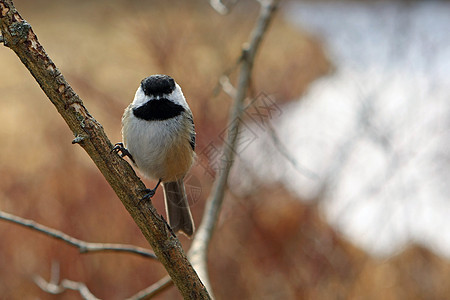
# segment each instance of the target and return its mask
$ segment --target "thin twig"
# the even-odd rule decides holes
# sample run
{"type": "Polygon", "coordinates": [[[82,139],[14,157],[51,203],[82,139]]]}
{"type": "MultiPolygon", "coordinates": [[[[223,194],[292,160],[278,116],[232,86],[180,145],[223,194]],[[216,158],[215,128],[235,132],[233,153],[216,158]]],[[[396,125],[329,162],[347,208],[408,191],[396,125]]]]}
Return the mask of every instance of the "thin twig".
{"type": "Polygon", "coordinates": [[[172,286],[173,283],[169,276],[165,276],[158,281],[152,285],[142,290],[136,294],[126,300],[147,300],[152,298],[168,288],[172,286]]]}
{"type": "Polygon", "coordinates": [[[219,83],[223,91],[229,96],[233,99],[236,97],[236,89],[232,84],[229,77],[225,75],[222,75],[219,80],[219,83]]]}
{"type": "Polygon", "coordinates": [[[48,293],[57,295],[62,293],[67,290],[74,290],[79,292],[81,296],[84,300],[101,300],[93,295],[84,283],[80,282],[72,281],[73,280],[64,279],[59,282],[59,273],[60,275],[59,264],[53,261],[51,271],[51,278],[49,282],[48,282],[40,276],[35,276],[33,279],[36,284],[44,291],[48,293]]]}
{"type": "Polygon", "coordinates": [[[210,0],[210,4],[213,9],[220,14],[223,15],[227,14],[229,11],[227,7],[223,4],[221,0],[210,0]]]}
{"type": "MultiPolygon", "coordinates": [[[[216,96],[222,91],[224,91],[226,92],[223,87],[223,80],[224,76],[228,81],[232,87],[233,90],[235,90],[235,88],[231,83],[229,79],[229,76],[238,68],[241,63],[243,58],[243,54],[241,52],[241,54],[234,64],[222,74],[217,83],[213,91],[213,95],[216,96]]],[[[235,99],[235,95],[230,98],[235,99]]]]}
{"type": "Polygon", "coordinates": [[[240,118],[243,112],[243,103],[246,97],[250,83],[251,76],[255,57],[264,35],[277,8],[279,0],[270,1],[262,3],[260,14],[256,25],[252,32],[250,40],[247,47],[243,49],[238,84],[235,97],[234,104],[229,117],[230,125],[220,168],[221,172],[214,183],[213,191],[207,201],[202,221],[199,227],[190,249],[189,256],[198,274],[212,296],[212,291],[207,268],[207,251],[216,225],[223,201],[226,187],[230,170],[234,160],[236,143],[240,126],[240,118]]]}
{"type": "Polygon", "coordinates": [[[317,174],[306,167],[299,164],[297,160],[293,157],[289,151],[280,139],[275,129],[269,121],[266,124],[269,132],[269,136],[272,140],[273,144],[278,151],[294,168],[296,170],[301,174],[313,180],[318,180],[321,178],[317,174]]]}
{"type": "Polygon", "coordinates": [[[237,2],[239,0],[231,0],[227,1],[227,4],[223,3],[225,2],[221,0],[210,0],[210,6],[218,13],[222,15],[225,15],[229,13],[237,2]]]}
{"type": "Polygon", "coordinates": [[[36,223],[35,221],[23,218],[1,211],[0,212],[0,219],[11,222],[45,234],[56,239],[63,241],[72,246],[78,248],[81,253],[96,252],[102,252],[109,251],[129,253],[140,255],[147,258],[157,259],[154,253],[144,248],[124,244],[102,243],[96,243],[86,242],[75,238],[55,229],[36,223]]]}

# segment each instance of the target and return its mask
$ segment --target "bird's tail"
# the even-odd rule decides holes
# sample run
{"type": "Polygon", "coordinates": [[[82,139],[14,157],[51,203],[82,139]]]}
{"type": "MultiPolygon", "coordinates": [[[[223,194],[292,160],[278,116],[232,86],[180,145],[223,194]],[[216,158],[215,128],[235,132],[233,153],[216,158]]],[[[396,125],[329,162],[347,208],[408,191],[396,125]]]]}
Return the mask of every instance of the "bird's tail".
{"type": "Polygon", "coordinates": [[[177,181],[173,182],[167,182],[163,183],[164,191],[165,203],[167,216],[170,225],[174,232],[180,231],[190,237],[194,232],[194,225],[188,202],[184,184],[182,178],[177,181]]]}

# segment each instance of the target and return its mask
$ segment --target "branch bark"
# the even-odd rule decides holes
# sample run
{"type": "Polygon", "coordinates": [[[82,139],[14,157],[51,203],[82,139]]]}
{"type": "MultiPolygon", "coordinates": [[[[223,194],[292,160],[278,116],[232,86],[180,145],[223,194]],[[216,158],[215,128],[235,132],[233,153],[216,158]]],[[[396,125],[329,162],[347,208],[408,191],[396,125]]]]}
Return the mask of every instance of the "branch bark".
{"type": "Polygon", "coordinates": [[[112,146],[101,125],[89,113],[78,96],[65,79],[39,42],[29,23],[24,20],[14,6],[12,0],[0,0],[0,28],[3,38],[3,44],[13,50],[30,72],[72,131],[75,137],[72,143],[78,143],[89,155],[118,196],[136,223],[185,299],[210,299],[209,295],[186,256],[179,241],[170,229],[168,225],[149,201],[139,204],[139,199],[143,197],[145,186],[128,163],[115,154],[111,153],[112,146]]]}

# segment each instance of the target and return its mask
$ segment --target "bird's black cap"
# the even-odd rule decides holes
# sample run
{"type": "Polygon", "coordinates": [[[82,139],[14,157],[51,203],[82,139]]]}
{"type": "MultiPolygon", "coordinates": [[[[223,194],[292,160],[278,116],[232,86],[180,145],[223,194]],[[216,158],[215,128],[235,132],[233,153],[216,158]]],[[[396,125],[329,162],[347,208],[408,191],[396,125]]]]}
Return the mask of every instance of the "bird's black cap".
{"type": "Polygon", "coordinates": [[[171,93],[175,88],[175,83],[174,79],[167,75],[151,75],[141,81],[141,86],[146,96],[158,96],[167,95],[171,93]]]}

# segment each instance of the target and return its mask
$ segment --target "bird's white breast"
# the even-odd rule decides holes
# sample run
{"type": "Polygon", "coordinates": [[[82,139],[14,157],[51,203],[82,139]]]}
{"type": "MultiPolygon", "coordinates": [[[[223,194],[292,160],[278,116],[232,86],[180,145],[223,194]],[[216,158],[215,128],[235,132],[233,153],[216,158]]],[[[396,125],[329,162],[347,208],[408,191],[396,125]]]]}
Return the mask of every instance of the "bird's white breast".
{"type": "Polygon", "coordinates": [[[148,121],[140,119],[134,116],[132,110],[132,104],[125,111],[123,119],[123,126],[122,130],[124,146],[126,147],[133,157],[139,170],[147,177],[157,180],[166,176],[166,159],[168,151],[179,141],[183,115],[167,120],[161,121],[148,121]]]}

